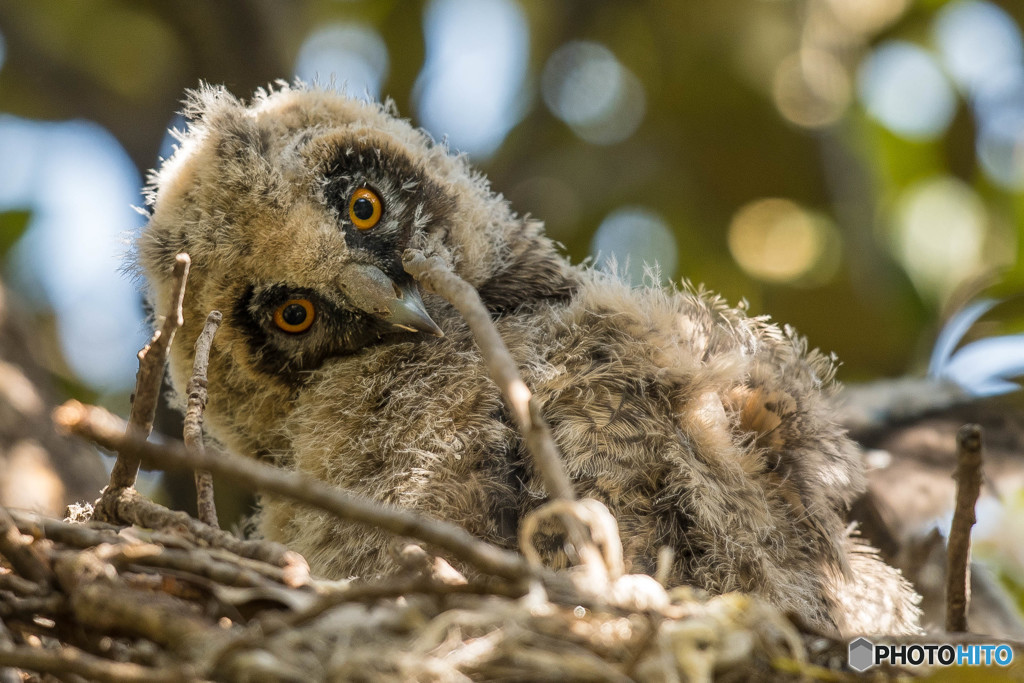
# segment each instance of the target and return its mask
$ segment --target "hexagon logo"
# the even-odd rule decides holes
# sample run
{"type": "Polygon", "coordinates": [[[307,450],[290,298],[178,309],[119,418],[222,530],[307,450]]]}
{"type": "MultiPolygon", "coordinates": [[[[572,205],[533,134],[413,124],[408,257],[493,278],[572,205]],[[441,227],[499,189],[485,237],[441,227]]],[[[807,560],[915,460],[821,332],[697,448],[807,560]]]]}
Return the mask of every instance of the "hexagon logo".
{"type": "Polygon", "coordinates": [[[865,638],[861,637],[849,643],[848,654],[848,664],[850,668],[858,672],[862,672],[874,665],[874,648],[873,644],[865,638]]]}

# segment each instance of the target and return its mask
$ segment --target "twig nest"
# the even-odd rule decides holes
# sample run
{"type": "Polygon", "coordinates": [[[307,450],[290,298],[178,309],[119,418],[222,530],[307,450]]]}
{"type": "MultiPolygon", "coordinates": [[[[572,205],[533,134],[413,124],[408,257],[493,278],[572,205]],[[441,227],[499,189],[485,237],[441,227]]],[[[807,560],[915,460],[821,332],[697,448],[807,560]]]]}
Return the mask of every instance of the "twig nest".
{"type": "Polygon", "coordinates": [[[655,579],[649,575],[639,574],[623,575],[612,583],[608,595],[609,602],[619,607],[633,611],[645,612],[650,611],[661,611],[670,604],[670,598],[664,587],[655,579]]]}

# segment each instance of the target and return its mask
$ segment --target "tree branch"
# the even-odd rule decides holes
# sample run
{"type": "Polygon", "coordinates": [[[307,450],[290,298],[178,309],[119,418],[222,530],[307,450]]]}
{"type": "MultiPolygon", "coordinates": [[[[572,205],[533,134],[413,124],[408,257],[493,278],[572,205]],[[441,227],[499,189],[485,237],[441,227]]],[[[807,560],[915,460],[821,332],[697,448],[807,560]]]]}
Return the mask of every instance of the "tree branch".
{"type": "MultiPolygon", "coordinates": [[[[457,310],[469,327],[484,359],[490,375],[511,410],[526,446],[540,472],[545,488],[557,509],[568,538],[588,573],[591,589],[598,594],[606,588],[609,574],[617,578],[621,573],[621,563],[608,562],[608,556],[603,557],[593,541],[600,533],[598,526],[616,525],[614,519],[602,505],[603,512],[592,505],[576,505],[576,495],[558,449],[537,403],[520,375],[515,361],[501,337],[476,289],[452,271],[444,260],[436,256],[426,258],[421,251],[410,249],[403,254],[403,266],[425,289],[441,296],[457,310]]],[[[520,528],[520,547],[534,567],[539,566],[540,557],[533,549],[529,533],[524,533],[526,526],[520,528]]],[[[621,555],[621,544],[616,531],[612,546],[618,545],[621,555]]],[[[534,510],[533,516],[540,514],[541,510],[534,510]]]]}
{"type": "MultiPolygon", "coordinates": [[[[161,385],[164,375],[167,355],[175,332],[183,323],[182,303],[191,260],[186,253],[177,254],[173,271],[174,286],[162,327],[154,333],[150,341],[138,354],[139,368],[127,429],[134,435],[144,439],[148,437],[152,430],[161,385]]],[[[128,454],[119,452],[112,471],[107,491],[134,486],[139,467],[139,460],[128,454]]]]}
{"type": "Polygon", "coordinates": [[[0,506],[0,555],[7,559],[13,569],[22,577],[36,583],[44,585],[51,582],[53,577],[52,572],[45,562],[34,553],[32,546],[24,542],[14,520],[6,508],[0,506]]]}
{"type": "Polygon", "coordinates": [[[951,632],[967,632],[967,614],[970,598],[970,562],[971,530],[976,521],[975,506],[980,493],[982,457],[982,434],[980,426],[972,424],[962,426],[957,435],[957,467],[954,477],[957,483],[956,502],[950,532],[947,553],[946,615],[945,628],[951,632]]]}
{"type": "Polygon", "coordinates": [[[452,272],[444,260],[436,256],[427,258],[418,250],[407,250],[403,256],[403,267],[426,289],[441,296],[456,308],[472,331],[491,376],[512,412],[522,435],[541,473],[546,489],[553,498],[575,500],[575,493],[549,429],[532,400],[532,393],[520,377],[516,364],[491,319],[490,315],[474,287],[452,272]]]}
{"type": "MultiPolygon", "coordinates": [[[[203,329],[196,341],[192,376],[187,387],[188,401],[184,420],[183,437],[185,446],[188,450],[201,456],[205,455],[205,447],[203,437],[203,415],[208,401],[207,380],[210,351],[213,340],[222,319],[220,311],[212,311],[208,316],[203,329]]],[[[197,492],[197,507],[199,519],[210,526],[219,527],[215,502],[212,475],[206,470],[196,470],[195,477],[197,492]]]]}
{"type": "Polygon", "coordinates": [[[108,449],[125,452],[150,464],[169,469],[204,469],[260,492],[282,496],[328,512],[339,518],[376,527],[397,535],[413,537],[441,548],[485,573],[517,581],[534,573],[521,556],[475,538],[463,529],[450,523],[432,519],[404,510],[390,507],[323,483],[299,472],[290,472],[228,453],[221,453],[214,457],[207,453],[190,453],[179,443],[161,445],[150,443],[122,429],[123,421],[103,409],[69,401],[55,411],[54,419],[58,426],[108,449]]]}
{"type": "Polygon", "coordinates": [[[115,683],[174,683],[185,680],[197,680],[191,668],[168,667],[152,668],[130,663],[116,662],[89,654],[66,643],[62,643],[60,649],[47,649],[23,646],[0,647],[0,667],[10,667],[59,676],[63,674],[76,674],[88,680],[115,683]]]}

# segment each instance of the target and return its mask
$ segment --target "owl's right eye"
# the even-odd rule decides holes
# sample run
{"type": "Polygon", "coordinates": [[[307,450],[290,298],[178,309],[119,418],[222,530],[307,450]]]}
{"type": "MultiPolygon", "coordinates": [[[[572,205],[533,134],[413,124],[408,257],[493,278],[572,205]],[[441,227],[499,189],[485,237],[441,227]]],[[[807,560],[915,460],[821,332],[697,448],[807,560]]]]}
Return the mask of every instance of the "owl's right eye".
{"type": "Polygon", "coordinates": [[[278,307],[274,314],[274,321],[278,328],[286,332],[294,334],[302,333],[309,329],[315,319],[315,310],[313,305],[308,299],[290,299],[278,307]]]}

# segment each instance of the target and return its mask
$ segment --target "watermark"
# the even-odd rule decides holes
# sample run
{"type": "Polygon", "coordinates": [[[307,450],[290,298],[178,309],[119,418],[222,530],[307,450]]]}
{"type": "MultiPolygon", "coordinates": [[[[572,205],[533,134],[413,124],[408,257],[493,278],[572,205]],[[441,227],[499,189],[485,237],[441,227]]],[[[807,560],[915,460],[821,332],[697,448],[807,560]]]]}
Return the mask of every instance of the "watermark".
{"type": "Polygon", "coordinates": [[[1003,644],[876,644],[862,637],[850,642],[848,650],[848,664],[851,669],[861,672],[880,664],[901,665],[956,666],[1007,666],[1013,661],[1014,652],[1010,646],[1003,644]]]}

